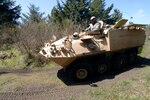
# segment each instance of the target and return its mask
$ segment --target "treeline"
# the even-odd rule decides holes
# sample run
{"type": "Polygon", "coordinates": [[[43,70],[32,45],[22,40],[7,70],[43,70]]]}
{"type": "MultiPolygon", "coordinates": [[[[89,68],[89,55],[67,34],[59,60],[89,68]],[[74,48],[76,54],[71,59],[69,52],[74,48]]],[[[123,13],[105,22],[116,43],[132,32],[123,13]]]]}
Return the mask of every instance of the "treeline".
{"type": "Polygon", "coordinates": [[[61,4],[59,1],[57,4],[58,5],[54,7],[51,14],[50,18],[55,22],[59,22],[59,23],[63,21],[65,19],[69,19],[75,23],[76,24],[82,24],[84,25],[88,23],[86,22],[89,22],[90,17],[93,16],[94,16],[108,24],[113,24],[117,21],[122,18],[122,14],[118,9],[114,9],[114,5],[112,4],[106,8],[106,4],[105,0],[66,0],[64,3],[62,0],[61,4]]]}
{"type": "Polygon", "coordinates": [[[105,0],[66,0],[65,2],[61,1],[62,2],[58,1],[56,6],[52,9],[51,14],[47,15],[45,18],[44,13],[45,12],[40,12],[40,8],[34,5],[35,4],[30,4],[28,7],[29,11],[28,12],[21,15],[21,6],[19,5],[15,5],[15,1],[11,0],[0,0],[0,46],[1,46],[5,44],[15,44],[19,49],[22,53],[26,54],[30,58],[37,58],[37,55],[40,50],[40,49],[44,44],[44,42],[49,41],[55,37],[60,38],[65,35],[72,34],[73,34],[73,32],[82,30],[84,28],[88,26],[89,20],[91,16],[96,16],[99,20],[103,20],[104,22],[109,24],[113,24],[117,21],[122,18],[122,14],[118,9],[114,9],[114,5],[113,4],[107,7],[106,8],[106,4],[105,0]]]}

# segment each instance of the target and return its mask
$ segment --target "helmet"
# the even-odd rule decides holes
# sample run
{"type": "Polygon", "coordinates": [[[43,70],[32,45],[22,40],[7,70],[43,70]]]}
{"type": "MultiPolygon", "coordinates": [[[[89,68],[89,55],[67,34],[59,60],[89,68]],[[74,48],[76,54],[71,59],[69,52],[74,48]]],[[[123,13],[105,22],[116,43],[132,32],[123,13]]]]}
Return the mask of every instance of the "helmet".
{"type": "Polygon", "coordinates": [[[74,32],[76,33],[74,33],[72,34],[76,36],[80,34],[78,32],[74,32]]]}
{"type": "Polygon", "coordinates": [[[89,19],[91,20],[96,19],[96,18],[97,17],[93,16],[89,19]]]}
{"type": "Polygon", "coordinates": [[[79,33],[77,32],[76,31],[73,35],[74,39],[78,39],[79,37],[79,33]]]}

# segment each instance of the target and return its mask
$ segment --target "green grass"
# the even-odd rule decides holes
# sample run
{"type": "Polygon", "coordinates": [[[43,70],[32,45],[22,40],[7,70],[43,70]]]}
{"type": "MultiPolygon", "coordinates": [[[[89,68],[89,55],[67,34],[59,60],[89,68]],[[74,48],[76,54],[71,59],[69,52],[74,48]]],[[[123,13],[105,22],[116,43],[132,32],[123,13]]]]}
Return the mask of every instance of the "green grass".
{"type": "Polygon", "coordinates": [[[21,54],[21,52],[17,50],[14,46],[10,46],[6,48],[5,46],[5,49],[0,51],[0,54],[7,54],[8,56],[12,54],[10,53],[13,53],[13,56],[9,58],[2,60],[0,60],[0,69],[18,69],[26,67],[25,66],[25,57],[26,59],[25,55],[21,54]]]}
{"type": "Polygon", "coordinates": [[[9,58],[0,60],[0,70],[6,69],[7,70],[14,70],[18,69],[29,68],[33,70],[45,70],[50,69],[55,67],[53,66],[56,66],[53,62],[49,61],[49,63],[44,65],[39,65],[38,62],[38,58],[34,59],[35,58],[31,59],[27,59],[27,56],[19,51],[14,45],[7,45],[3,46],[0,50],[0,54],[5,54],[9,56],[9,54],[10,56],[12,52],[13,54],[13,56],[9,58]],[[29,67],[28,65],[27,67],[28,63],[30,63],[29,67]]]}
{"type": "Polygon", "coordinates": [[[0,91],[12,91],[17,89],[18,88],[24,88],[30,86],[49,86],[50,84],[53,85],[58,85],[62,83],[61,80],[58,79],[56,75],[49,75],[49,73],[44,72],[42,73],[34,73],[18,74],[20,75],[11,73],[9,74],[5,74],[0,76],[0,91]]]}
{"type": "MultiPolygon", "coordinates": [[[[131,79],[122,81],[123,82],[118,82],[112,85],[105,87],[98,88],[89,90],[87,92],[85,95],[87,95],[89,99],[90,100],[149,100],[150,96],[150,66],[148,66],[141,70],[141,73],[135,77],[131,79]]],[[[84,97],[85,96],[81,97],[84,98],[84,97]]]]}
{"type": "MultiPolygon", "coordinates": [[[[0,91],[14,90],[15,89],[24,87],[24,86],[37,84],[44,85],[55,84],[59,84],[61,82],[54,73],[54,75],[49,75],[49,73],[48,72],[38,73],[34,72],[33,74],[28,73],[24,74],[14,73],[8,73],[0,75],[0,91]]],[[[34,59],[29,60],[29,59],[17,49],[16,48],[15,46],[9,46],[11,45],[7,46],[6,46],[0,49],[0,54],[5,54],[10,55],[12,53],[15,55],[10,58],[4,59],[5,60],[0,60],[0,72],[6,71],[10,71],[20,69],[27,68],[25,67],[29,68],[34,71],[43,70],[41,71],[49,70],[57,66],[52,62],[49,62],[49,63],[43,66],[37,66],[36,61],[34,61],[34,59]],[[32,62],[30,66],[26,66],[29,61],[31,61],[32,62]]]]}
{"type": "Polygon", "coordinates": [[[146,40],[145,45],[144,43],[143,49],[140,55],[143,56],[145,56],[150,55],[150,39],[148,40],[146,40]]]}

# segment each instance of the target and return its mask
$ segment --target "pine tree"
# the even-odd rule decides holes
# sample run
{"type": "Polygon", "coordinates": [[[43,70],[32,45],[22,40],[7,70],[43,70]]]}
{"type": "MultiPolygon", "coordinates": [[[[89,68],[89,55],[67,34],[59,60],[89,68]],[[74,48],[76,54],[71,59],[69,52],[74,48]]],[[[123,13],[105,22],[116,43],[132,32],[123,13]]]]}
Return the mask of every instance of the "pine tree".
{"type": "Polygon", "coordinates": [[[15,1],[11,0],[0,0],[0,25],[6,24],[10,23],[8,24],[17,24],[17,20],[20,16],[20,13],[21,9],[20,5],[15,6],[15,1]]]}
{"type": "Polygon", "coordinates": [[[114,9],[114,11],[112,15],[111,14],[111,18],[109,22],[109,23],[114,24],[116,24],[114,23],[118,21],[122,18],[122,14],[118,9],[114,9]]]}
{"type": "Polygon", "coordinates": [[[68,19],[72,20],[75,24],[78,24],[82,22],[82,23],[88,20],[86,19],[89,19],[89,5],[88,7],[89,3],[90,0],[67,0],[66,2],[62,2],[62,4],[61,6],[59,2],[58,2],[56,7],[54,7],[51,14],[53,19],[54,19],[54,21],[62,22],[64,19],[68,19]]]}
{"type": "Polygon", "coordinates": [[[66,0],[66,2],[63,2],[62,0],[62,6],[58,0],[57,6],[53,8],[51,15],[51,20],[52,18],[54,22],[59,22],[61,23],[64,19],[68,19],[72,20],[75,24],[85,24],[83,23],[89,22],[90,17],[92,16],[96,16],[99,20],[103,20],[105,22],[109,24],[113,24],[117,21],[122,18],[122,14],[121,13],[118,9],[114,10],[115,11],[111,14],[110,14],[113,9],[114,5],[113,4],[106,8],[106,5],[105,0],[66,0]]]}
{"type": "Polygon", "coordinates": [[[29,8],[28,6],[29,12],[27,14],[23,14],[23,15],[22,19],[23,23],[30,23],[34,22],[39,23],[41,21],[45,20],[44,16],[43,18],[44,13],[42,13],[38,10],[40,10],[38,6],[37,8],[34,4],[30,4],[29,8]]]}
{"type": "Polygon", "coordinates": [[[104,6],[105,8],[105,2],[101,0],[91,0],[89,7],[90,5],[90,14],[93,16],[97,17],[101,19],[103,19],[103,12],[105,11],[104,6]]]}

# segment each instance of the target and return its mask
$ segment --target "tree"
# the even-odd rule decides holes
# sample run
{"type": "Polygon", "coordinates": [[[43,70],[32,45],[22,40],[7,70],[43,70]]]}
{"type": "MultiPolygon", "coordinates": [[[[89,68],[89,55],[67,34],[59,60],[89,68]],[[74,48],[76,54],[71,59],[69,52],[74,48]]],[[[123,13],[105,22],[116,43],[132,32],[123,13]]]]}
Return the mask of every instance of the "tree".
{"type": "MultiPolygon", "coordinates": [[[[102,19],[105,23],[110,24],[114,24],[118,19],[116,18],[119,18],[115,16],[117,15],[113,13],[114,14],[110,14],[110,13],[112,10],[114,6],[112,3],[108,8],[105,9],[106,4],[105,1],[106,0],[92,0],[90,4],[90,11],[91,15],[93,15],[100,19],[101,21],[102,19]],[[114,19],[115,18],[117,19],[114,19]]],[[[120,18],[122,17],[121,15],[120,18]]]]}
{"type": "Polygon", "coordinates": [[[105,10],[104,8],[105,6],[105,2],[101,0],[91,0],[90,5],[89,4],[90,8],[89,11],[90,9],[90,14],[93,16],[97,17],[101,19],[103,19],[103,14],[105,10]]]}
{"type": "Polygon", "coordinates": [[[20,5],[15,6],[15,1],[11,0],[0,0],[0,25],[6,24],[10,23],[8,24],[17,24],[17,20],[20,16],[20,13],[21,9],[20,5]]]}
{"type": "Polygon", "coordinates": [[[87,22],[87,20],[88,22],[91,16],[95,16],[99,19],[104,21],[105,22],[109,24],[113,24],[117,21],[122,18],[122,16],[121,12],[117,9],[116,8],[112,14],[110,14],[114,6],[113,4],[111,5],[107,8],[106,9],[106,5],[105,0],[66,0],[66,2],[63,2],[62,0],[62,6],[58,0],[58,2],[56,7],[54,7],[51,14],[51,18],[56,22],[60,22],[61,23],[64,19],[68,19],[72,20],[75,24],[81,24],[79,23],[83,24],[87,22]]]}
{"type": "Polygon", "coordinates": [[[29,8],[28,6],[29,12],[27,14],[23,14],[23,15],[22,19],[23,23],[30,23],[34,22],[38,23],[46,19],[43,17],[44,13],[39,11],[40,10],[38,6],[37,8],[34,4],[30,4],[29,8]]]}
{"type": "Polygon", "coordinates": [[[57,1],[57,6],[53,8],[51,15],[52,15],[52,19],[56,22],[61,22],[65,19],[69,19],[71,20],[76,24],[78,24],[82,22],[82,23],[87,21],[89,18],[89,4],[90,0],[68,0],[65,2],[62,1],[62,6],[59,1],[58,3],[57,1]]]}
{"type": "Polygon", "coordinates": [[[112,15],[112,19],[111,17],[110,23],[115,24],[115,22],[119,21],[122,17],[122,13],[117,9],[114,9],[114,13],[112,15]]]}

